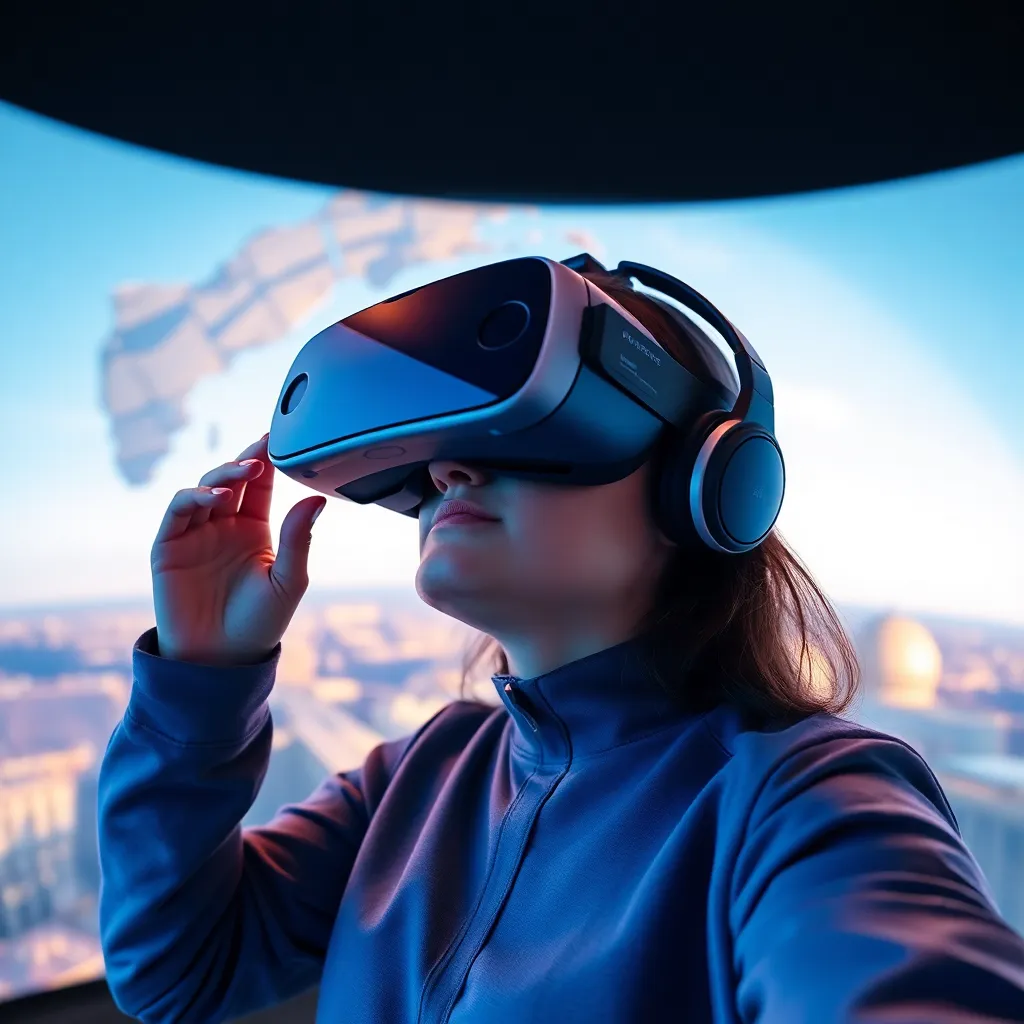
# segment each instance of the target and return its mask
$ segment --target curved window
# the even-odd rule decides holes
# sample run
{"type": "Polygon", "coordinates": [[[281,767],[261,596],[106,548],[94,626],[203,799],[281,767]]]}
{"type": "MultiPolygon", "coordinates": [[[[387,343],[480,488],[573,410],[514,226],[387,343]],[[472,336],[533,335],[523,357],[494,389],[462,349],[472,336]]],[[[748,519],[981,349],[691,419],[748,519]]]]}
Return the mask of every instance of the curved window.
{"type": "MultiPolygon", "coordinates": [[[[266,430],[286,372],[299,346],[324,327],[385,297],[487,262],[533,254],[562,258],[586,250],[610,263],[627,259],[663,267],[705,293],[746,334],[771,370],[790,483],[779,526],[845,615],[864,662],[865,697],[856,715],[919,746],[940,777],[1009,922],[1024,929],[1019,869],[1024,849],[1024,402],[1024,307],[1021,302],[1024,158],[889,184],[807,196],[711,205],[524,209],[386,197],[265,180],[121,146],[0,104],[0,306],[4,318],[0,413],[3,455],[0,542],[0,1000],[96,977],[104,970],[97,937],[96,785],[99,761],[129,696],[133,643],[152,623],[148,550],[171,494],[231,458],[266,430]]],[[[246,823],[267,821],[281,804],[305,798],[325,775],[356,766],[380,739],[406,735],[456,695],[466,630],[422,605],[411,588],[417,560],[414,522],[381,508],[337,501],[316,529],[310,591],[287,635],[273,700],[276,731],[271,767],[246,823]]],[[[304,489],[279,475],[272,531],[304,489]]],[[[476,691],[499,702],[489,678],[476,691]]]]}

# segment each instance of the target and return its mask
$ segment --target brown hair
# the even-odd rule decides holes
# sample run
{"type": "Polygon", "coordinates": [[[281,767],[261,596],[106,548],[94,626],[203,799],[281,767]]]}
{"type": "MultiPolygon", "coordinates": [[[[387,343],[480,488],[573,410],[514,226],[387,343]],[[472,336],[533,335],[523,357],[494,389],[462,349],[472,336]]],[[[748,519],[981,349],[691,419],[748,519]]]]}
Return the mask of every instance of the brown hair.
{"type": "MultiPolygon", "coordinates": [[[[856,697],[859,669],[856,653],[834,607],[775,528],[759,547],[738,556],[681,548],[669,563],[658,585],[654,607],[637,631],[651,637],[649,669],[661,686],[683,701],[709,705],[728,699],[766,717],[801,717],[820,712],[843,713],[856,697]]],[[[632,287],[626,278],[589,271],[584,276],[634,315],[675,358],[705,381],[718,383],[735,396],[739,384],[730,362],[699,326],[669,303],[632,287]]],[[[462,674],[462,696],[470,673],[482,664],[493,674],[506,674],[509,668],[505,652],[494,638],[481,633],[467,651],[462,674]]]]}

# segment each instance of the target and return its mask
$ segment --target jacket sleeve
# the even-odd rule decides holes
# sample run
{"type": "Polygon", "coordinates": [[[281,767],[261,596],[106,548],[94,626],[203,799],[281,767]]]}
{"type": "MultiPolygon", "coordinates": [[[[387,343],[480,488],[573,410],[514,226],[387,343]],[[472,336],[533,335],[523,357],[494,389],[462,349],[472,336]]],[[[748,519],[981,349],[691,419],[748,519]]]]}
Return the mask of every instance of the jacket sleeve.
{"type": "Polygon", "coordinates": [[[266,827],[243,829],[239,824],[254,801],[268,766],[273,729],[268,702],[281,647],[262,665],[216,668],[167,660],[156,655],[155,629],[141,636],[133,652],[134,680],[128,707],[109,742],[100,770],[98,824],[101,871],[100,934],[109,987],[120,1010],[147,1023],[193,1021],[211,1024],[279,1002],[316,984],[340,901],[373,808],[414,735],[377,746],[359,768],[330,777],[303,803],[283,808],[266,827]]]}
{"type": "Polygon", "coordinates": [[[739,1016],[747,1024],[811,1024],[849,1022],[877,1024],[956,1024],[1024,1021],[1024,941],[999,917],[979,868],[961,840],[954,817],[935,778],[918,755],[899,741],[877,736],[853,736],[817,742],[787,757],[770,773],[753,805],[733,877],[732,922],[739,1016]]]}

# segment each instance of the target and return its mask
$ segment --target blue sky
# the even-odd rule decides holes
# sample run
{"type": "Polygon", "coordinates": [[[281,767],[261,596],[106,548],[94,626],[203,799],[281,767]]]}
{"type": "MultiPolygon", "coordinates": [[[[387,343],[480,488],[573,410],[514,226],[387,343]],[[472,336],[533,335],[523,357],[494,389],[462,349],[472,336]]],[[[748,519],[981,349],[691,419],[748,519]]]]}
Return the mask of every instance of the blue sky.
{"type": "MultiPolygon", "coordinates": [[[[775,372],[780,399],[790,390],[792,485],[782,526],[837,598],[1024,621],[1024,598],[1006,580],[1024,578],[1019,518],[1024,451],[1024,155],[971,168],[892,183],[804,196],[713,204],[516,211],[494,237],[514,254],[531,251],[561,258],[577,249],[566,233],[586,232],[606,259],[657,262],[699,288],[744,330],[775,372]],[[845,488],[835,464],[843,460],[859,483],[845,488]]],[[[114,471],[99,396],[98,352],[112,325],[111,292],[126,281],[199,283],[259,229],[301,221],[323,205],[333,191],[221,170],[112,142],[0,104],[0,298],[6,318],[1,413],[7,452],[0,536],[10,568],[0,586],[2,605],[144,592],[153,515],[206,464],[230,457],[261,431],[296,346],[328,322],[382,296],[355,282],[295,334],[198,389],[192,409],[195,421],[144,495],[125,486],[114,471]],[[222,429],[225,451],[207,451],[205,424],[216,418],[222,429]]],[[[377,540],[361,555],[344,539],[325,543],[342,567],[324,571],[322,582],[388,582],[408,577],[416,553],[389,512],[343,508],[337,522],[357,522],[377,540]]],[[[479,258],[406,271],[389,292],[487,260],[479,258]]]]}

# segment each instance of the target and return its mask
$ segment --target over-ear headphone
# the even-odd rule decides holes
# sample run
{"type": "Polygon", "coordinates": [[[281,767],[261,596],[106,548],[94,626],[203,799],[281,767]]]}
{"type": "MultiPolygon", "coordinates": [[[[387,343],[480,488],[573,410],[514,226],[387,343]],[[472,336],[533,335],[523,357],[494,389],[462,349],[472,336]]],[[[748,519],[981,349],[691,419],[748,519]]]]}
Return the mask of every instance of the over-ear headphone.
{"type": "Polygon", "coordinates": [[[781,510],[785,487],[785,466],[780,446],[774,435],[773,391],[770,376],[752,345],[716,307],[689,285],[655,268],[632,262],[622,262],[611,272],[587,253],[562,262],[578,272],[597,271],[631,279],[684,305],[718,330],[734,354],[741,388],[732,409],[704,412],[687,432],[667,427],[652,456],[651,493],[655,523],[668,539],[682,545],[698,544],[721,554],[738,554],[754,549],[768,536],[781,510]]]}

